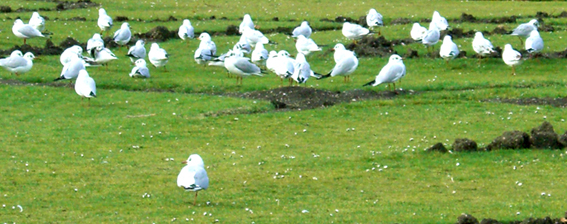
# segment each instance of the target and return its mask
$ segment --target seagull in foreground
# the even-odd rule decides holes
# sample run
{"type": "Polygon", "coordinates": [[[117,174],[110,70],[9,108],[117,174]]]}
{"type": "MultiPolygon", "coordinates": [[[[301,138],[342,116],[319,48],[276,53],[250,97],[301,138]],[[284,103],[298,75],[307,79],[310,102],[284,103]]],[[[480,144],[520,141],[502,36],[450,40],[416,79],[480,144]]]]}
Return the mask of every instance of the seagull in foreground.
{"type": "Polygon", "coordinates": [[[294,71],[291,77],[294,80],[299,84],[307,83],[305,82],[312,76],[316,78],[320,78],[321,76],[322,75],[318,74],[311,70],[310,64],[306,61],[305,55],[301,53],[298,53],[295,60],[295,64],[294,71]]]}
{"type": "Polygon", "coordinates": [[[247,27],[251,29],[255,29],[255,27],[250,15],[249,14],[245,14],[242,21],[239,26],[239,33],[243,34],[242,33],[244,32],[244,28],[247,27]]]}
{"type": "Polygon", "coordinates": [[[293,37],[297,38],[299,35],[303,35],[304,37],[309,38],[312,33],[312,29],[307,21],[303,21],[300,26],[296,27],[292,32],[292,37],[293,37]]]}
{"type": "Polygon", "coordinates": [[[13,34],[17,37],[19,38],[23,38],[24,42],[24,46],[26,44],[26,40],[31,38],[38,37],[45,37],[41,32],[32,26],[28,24],[24,24],[22,20],[20,19],[16,19],[13,25],[12,30],[13,34]]]}
{"type": "Polygon", "coordinates": [[[82,58],[82,55],[83,51],[82,47],[78,45],[74,45],[64,50],[60,57],[60,61],[63,66],[64,66],[68,63],[74,58],[77,57],[82,58]]]}
{"type": "Polygon", "coordinates": [[[95,57],[96,57],[95,51],[97,47],[101,47],[104,48],[104,41],[99,33],[95,33],[92,38],[90,38],[87,42],[87,44],[86,49],[89,55],[94,58],[95,57]]]}
{"type": "Polygon", "coordinates": [[[257,64],[258,65],[264,66],[266,65],[266,61],[268,58],[268,51],[266,50],[261,42],[258,42],[256,45],[254,50],[251,55],[251,60],[252,62],[257,64]]]}
{"type": "Polygon", "coordinates": [[[473,50],[479,55],[479,64],[480,62],[480,58],[481,58],[494,52],[496,51],[492,48],[494,48],[492,44],[488,39],[484,38],[483,34],[480,32],[476,32],[473,40],[472,43],[473,50]]]}
{"type": "Polygon", "coordinates": [[[28,52],[22,56],[22,52],[18,50],[14,50],[9,57],[2,59],[0,59],[0,67],[2,67],[14,74],[18,75],[23,74],[31,70],[33,66],[33,62],[34,56],[31,52],[28,52]]]}
{"type": "Polygon", "coordinates": [[[183,40],[189,39],[193,39],[194,37],[194,28],[191,24],[190,20],[188,19],[184,19],[183,22],[183,24],[179,27],[178,36],[183,40]]]}
{"type": "Polygon", "coordinates": [[[41,32],[44,31],[45,27],[45,19],[41,16],[40,16],[38,12],[34,12],[33,11],[32,16],[29,21],[28,24],[36,29],[41,32]]]}
{"type": "Polygon", "coordinates": [[[89,105],[90,103],[90,98],[95,97],[96,97],[96,85],[94,79],[90,77],[87,71],[83,69],[79,71],[77,79],[75,85],[75,90],[78,95],[89,99],[89,105]]]}
{"type": "Polygon", "coordinates": [[[225,59],[224,67],[229,71],[227,72],[237,75],[237,85],[240,81],[241,86],[243,77],[247,77],[253,75],[259,76],[263,76],[261,70],[258,66],[254,64],[249,61],[250,59],[240,56],[235,52],[230,52],[225,59]]]}
{"type": "Polygon", "coordinates": [[[354,53],[354,52],[347,50],[344,45],[339,43],[334,46],[333,51],[335,51],[334,56],[336,64],[334,68],[326,75],[321,76],[319,79],[338,76],[344,76],[344,82],[348,82],[350,80],[350,76],[356,69],[358,65],[358,60],[354,53]]]}
{"type": "Polygon", "coordinates": [[[146,65],[146,61],[143,59],[139,59],[135,61],[135,66],[131,71],[129,74],[130,77],[135,78],[149,78],[150,76],[149,70],[146,65]]]}
{"type": "Polygon", "coordinates": [[[517,51],[512,48],[511,44],[506,44],[502,54],[502,58],[504,62],[508,65],[512,67],[512,75],[516,75],[515,70],[515,66],[520,64],[521,62],[522,55],[517,51]]]}
{"type": "Polygon", "coordinates": [[[432,22],[438,29],[439,30],[447,30],[449,26],[447,21],[446,18],[442,17],[439,13],[438,11],[434,11],[432,18],[432,22]]]}
{"type": "Polygon", "coordinates": [[[110,30],[113,25],[113,21],[111,17],[107,14],[105,9],[104,8],[100,8],[99,11],[99,16],[97,22],[97,24],[101,30],[100,34],[102,35],[104,31],[110,30]]]}
{"type": "Polygon", "coordinates": [[[136,44],[129,49],[127,55],[130,59],[133,63],[134,62],[139,59],[143,59],[146,57],[147,53],[144,44],[145,46],[145,44],[144,40],[137,40],[136,44]]]}
{"type": "Polygon", "coordinates": [[[395,82],[405,76],[406,72],[406,68],[401,57],[397,54],[393,54],[389,59],[388,63],[384,66],[374,80],[370,82],[363,85],[364,86],[377,86],[383,83],[388,83],[388,88],[391,82],[394,86],[394,91],[396,91],[395,82]]]}
{"type": "Polygon", "coordinates": [[[411,30],[410,34],[412,39],[416,41],[421,41],[427,33],[428,32],[427,28],[426,28],[422,26],[418,23],[414,23],[411,30]]]}
{"type": "Polygon", "coordinates": [[[164,67],[165,71],[167,71],[166,67],[164,66],[167,64],[169,56],[165,50],[159,47],[160,46],[156,43],[152,43],[150,50],[148,54],[148,58],[151,64],[155,66],[156,68],[159,67],[164,67]]]}
{"type": "Polygon", "coordinates": [[[353,40],[357,40],[362,38],[367,35],[370,34],[370,30],[361,26],[360,25],[347,22],[344,22],[343,25],[342,30],[342,34],[349,39],[353,40]]]}
{"type": "Polygon", "coordinates": [[[181,163],[188,164],[182,168],[177,178],[177,185],[183,188],[187,191],[195,191],[195,196],[194,205],[196,205],[198,191],[207,189],[209,185],[209,179],[206,171],[204,166],[204,162],[202,158],[197,154],[191,154],[187,160],[181,163]]]}
{"type": "Polygon", "coordinates": [[[114,33],[113,40],[116,43],[120,46],[126,46],[130,40],[132,35],[131,33],[129,24],[126,22],[124,22],[121,26],[121,28],[119,29],[114,33]]]}
{"type": "Polygon", "coordinates": [[[529,37],[531,33],[532,30],[537,30],[539,23],[537,19],[533,19],[526,23],[521,24],[517,27],[516,27],[510,35],[514,36],[518,36],[523,46],[523,41],[521,37],[529,37]]]}
{"type": "Polygon", "coordinates": [[[310,54],[310,53],[315,51],[319,51],[323,50],[310,38],[307,38],[302,35],[299,35],[297,38],[296,43],[295,45],[298,52],[303,54],[306,55],[310,54]]]}
{"type": "MultiPolygon", "coordinates": [[[[367,14],[366,19],[367,24],[369,27],[370,28],[383,26],[383,16],[379,13],[373,8],[371,8],[367,14]]],[[[380,30],[378,34],[381,35],[380,30]]]]}
{"type": "Polygon", "coordinates": [[[445,59],[447,65],[448,65],[448,61],[453,59],[457,57],[459,54],[459,50],[457,44],[456,44],[452,41],[452,37],[449,35],[445,35],[443,42],[440,48],[440,56],[445,59]]]}
{"type": "Polygon", "coordinates": [[[528,38],[525,43],[525,48],[527,52],[531,54],[540,52],[542,49],[543,51],[544,43],[538,31],[536,30],[532,30],[529,37],[528,38]]]}

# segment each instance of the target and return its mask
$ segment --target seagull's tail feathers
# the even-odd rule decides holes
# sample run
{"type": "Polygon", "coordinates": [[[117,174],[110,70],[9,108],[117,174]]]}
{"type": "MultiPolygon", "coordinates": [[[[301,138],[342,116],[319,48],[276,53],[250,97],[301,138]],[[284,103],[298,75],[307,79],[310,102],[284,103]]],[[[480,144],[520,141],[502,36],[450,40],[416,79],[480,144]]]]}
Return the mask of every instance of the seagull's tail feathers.
{"type": "Polygon", "coordinates": [[[333,71],[329,72],[329,73],[325,75],[321,75],[321,76],[317,78],[319,80],[331,77],[331,72],[333,71]]]}
{"type": "Polygon", "coordinates": [[[362,86],[365,87],[363,86],[368,86],[372,85],[373,86],[376,82],[376,80],[374,80],[372,81],[367,83],[362,86]]]}
{"type": "Polygon", "coordinates": [[[64,80],[66,79],[62,76],[59,77],[53,80],[54,81],[64,80]]]}
{"type": "Polygon", "coordinates": [[[91,91],[89,94],[90,96],[95,97],[96,97],[96,94],[95,93],[91,91]]]}

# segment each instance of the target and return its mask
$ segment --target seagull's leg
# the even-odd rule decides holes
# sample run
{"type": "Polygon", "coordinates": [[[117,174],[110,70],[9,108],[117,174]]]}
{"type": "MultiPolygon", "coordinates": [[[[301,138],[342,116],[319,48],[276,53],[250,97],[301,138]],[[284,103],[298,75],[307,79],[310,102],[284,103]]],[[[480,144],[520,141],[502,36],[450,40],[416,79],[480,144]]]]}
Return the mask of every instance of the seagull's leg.
{"type": "Polygon", "coordinates": [[[393,83],[394,89],[394,93],[397,94],[398,94],[397,90],[395,86],[395,83],[393,83]]]}
{"type": "Polygon", "coordinates": [[[343,82],[346,83],[347,81],[347,76],[344,76],[343,82]]]}
{"type": "Polygon", "coordinates": [[[515,66],[512,66],[512,73],[513,71],[512,75],[516,75],[515,70],[515,66]]]}
{"type": "Polygon", "coordinates": [[[24,38],[23,41],[24,39],[24,45],[26,45],[26,40],[28,39],[24,38]]]}
{"type": "Polygon", "coordinates": [[[521,43],[521,46],[525,45],[524,44],[523,40],[521,36],[518,36],[519,39],[521,43]]]}
{"type": "Polygon", "coordinates": [[[168,72],[166,66],[164,64],[164,68],[165,72],[168,72]]]}
{"type": "Polygon", "coordinates": [[[448,66],[449,68],[449,60],[445,60],[447,68],[448,66]]]}
{"type": "Polygon", "coordinates": [[[194,204],[196,206],[197,197],[198,193],[198,191],[195,191],[195,195],[194,204]]]}

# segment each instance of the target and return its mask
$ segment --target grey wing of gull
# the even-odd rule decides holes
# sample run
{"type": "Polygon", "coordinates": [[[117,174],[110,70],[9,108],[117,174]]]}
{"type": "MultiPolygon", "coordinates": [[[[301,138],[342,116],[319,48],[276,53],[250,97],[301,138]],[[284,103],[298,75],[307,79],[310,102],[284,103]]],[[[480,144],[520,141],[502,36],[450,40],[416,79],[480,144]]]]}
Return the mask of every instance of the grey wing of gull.
{"type": "Polygon", "coordinates": [[[341,75],[341,74],[345,74],[351,70],[355,65],[355,62],[352,57],[348,57],[350,58],[345,58],[338,63],[336,64],[331,73],[332,76],[341,75]]]}
{"type": "Polygon", "coordinates": [[[234,64],[236,68],[245,73],[252,74],[258,74],[261,72],[260,68],[246,59],[244,58],[238,58],[235,62],[234,64]]]}
{"type": "Polygon", "coordinates": [[[26,25],[19,28],[18,31],[19,32],[24,35],[28,37],[43,37],[43,36],[40,31],[28,25],[26,25]]]}
{"type": "Polygon", "coordinates": [[[138,67],[137,71],[136,72],[136,73],[141,75],[147,78],[151,77],[150,76],[149,69],[146,67],[138,67]]]}
{"type": "Polygon", "coordinates": [[[136,58],[144,58],[146,56],[146,52],[145,48],[141,47],[134,47],[130,53],[129,51],[129,55],[130,55],[136,58]]]}
{"type": "Polygon", "coordinates": [[[533,30],[533,26],[526,24],[521,24],[515,29],[513,31],[511,35],[527,36],[533,30]]]}
{"type": "Polygon", "coordinates": [[[7,59],[1,59],[6,61],[0,61],[0,65],[7,68],[16,68],[24,66],[28,65],[27,64],[27,60],[26,60],[22,57],[11,57],[7,59]]]}
{"type": "Polygon", "coordinates": [[[394,73],[396,77],[393,80],[393,82],[397,81],[401,78],[405,76],[406,70],[404,65],[402,64],[396,64],[392,66],[391,65],[389,72],[394,73]]]}

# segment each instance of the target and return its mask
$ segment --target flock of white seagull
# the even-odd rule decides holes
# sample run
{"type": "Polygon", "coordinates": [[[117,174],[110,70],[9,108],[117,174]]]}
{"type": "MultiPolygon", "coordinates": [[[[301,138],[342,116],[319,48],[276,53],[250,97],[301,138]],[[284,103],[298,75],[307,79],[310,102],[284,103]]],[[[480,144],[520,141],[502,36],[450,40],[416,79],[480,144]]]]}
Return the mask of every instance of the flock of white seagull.
{"type": "MultiPolygon", "coordinates": [[[[268,52],[263,45],[271,43],[269,39],[257,30],[250,16],[245,14],[239,28],[240,40],[226,53],[216,57],[217,47],[208,33],[201,33],[198,38],[201,42],[193,57],[197,63],[224,67],[230,73],[235,75],[242,84],[242,78],[253,75],[262,76],[263,70],[259,67],[265,67],[283,79],[287,78],[290,82],[305,83],[311,76],[320,79],[337,76],[345,76],[345,83],[358,66],[358,60],[354,52],[347,50],[343,44],[337,44],[333,47],[335,66],[327,75],[321,75],[313,72],[305,56],[313,52],[323,50],[310,38],[312,30],[307,21],[303,21],[300,26],[293,30],[292,37],[296,39],[297,56],[293,58],[286,50],[268,52]],[[250,54],[250,58],[245,57],[246,54],[250,54]]],[[[88,98],[96,97],[96,87],[94,79],[89,76],[86,67],[103,64],[118,59],[105,45],[101,35],[112,28],[112,19],[101,7],[97,23],[101,30],[88,40],[86,50],[89,56],[83,56],[83,49],[79,46],[73,46],[67,49],[61,54],[60,61],[63,66],[62,72],[56,80],[76,79],[75,90],[78,95],[88,98]]],[[[135,65],[130,74],[131,77],[150,78],[150,73],[145,61],[146,55],[153,66],[164,68],[168,61],[168,53],[156,43],[152,43],[150,50],[147,54],[143,40],[138,40],[135,45],[129,48],[128,55],[135,65]]],[[[202,158],[194,153],[185,161],[186,165],[178,175],[177,184],[187,190],[196,192],[208,188],[209,182],[202,158]]],[[[428,29],[415,22],[410,34],[413,39],[420,42],[429,48],[438,43],[441,31],[449,28],[447,20],[435,11],[428,29]]],[[[406,75],[406,69],[401,56],[393,54],[374,80],[365,84],[375,86],[385,83],[394,84],[406,75]]],[[[35,11],[27,25],[20,19],[16,19],[12,28],[14,35],[24,40],[37,37],[44,37],[45,20],[35,11]]],[[[525,48],[530,54],[543,50],[543,42],[537,30],[538,23],[535,19],[527,23],[519,25],[511,35],[526,37],[525,48]]],[[[33,66],[34,55],[29,52],[23,54],[17,49],[8,57],[0,60],[0,66],[17,75],[28,72],[33,66]]],[[[373,33],[369,29],[356,24],[345,22],[341,33],[347,38],[355,41],[373,33]]],[[[473,50],[481,57],[494,53],[494,48],[490,41],[483,37],[482,32],[477,32],[472,43],[473,50]]],[[[440,56],[447,61],[459,56],[459,48],[447,34],[440,48],[440,56]]],[[[113,35],[113,41],[120,46],[127,46],[132,36],[129,24],[125,22],[113,35]]],[[[502,54],[503,61],[513,68],[521,62],[521,54],[512,48],[511,44],[506,44],[502,54]]],[[[194,29],[189,20],[185,18],[177,33],[182,40],[194,38],[194,29]]],[[[383,26],[382,17],[375,9],[371,9],[366,18],[369,28],[383,26]]],[[[195,204],[198,197],[195,193],[195,204]]]]}

